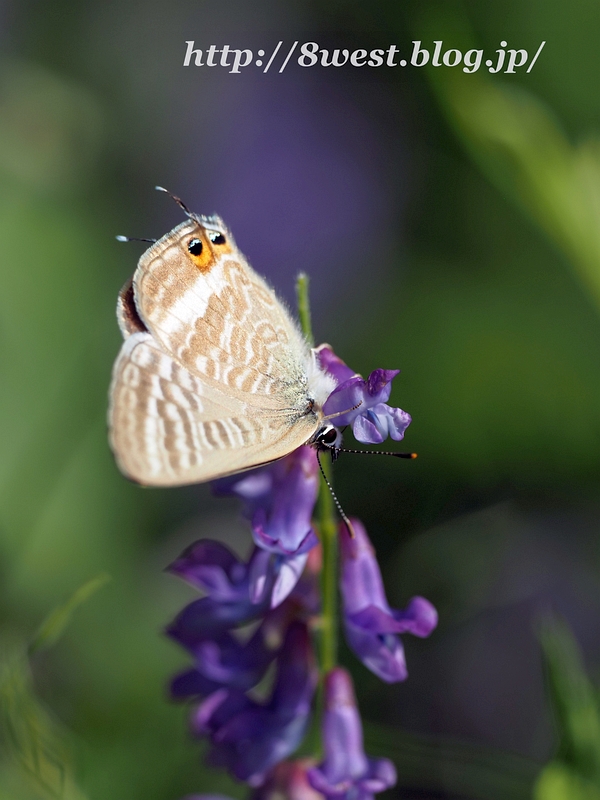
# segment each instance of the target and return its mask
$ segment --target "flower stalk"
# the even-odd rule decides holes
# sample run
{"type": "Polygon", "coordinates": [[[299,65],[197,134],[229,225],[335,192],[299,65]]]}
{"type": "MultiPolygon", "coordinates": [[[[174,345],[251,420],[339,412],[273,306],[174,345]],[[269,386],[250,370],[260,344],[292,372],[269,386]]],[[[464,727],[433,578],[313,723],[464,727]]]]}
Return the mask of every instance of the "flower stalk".
{"type": "Polygon", "coordinates": [[[312,331],[312,327],[309,298],[309,277],[306,273],[302,272],[298,274],[296,284],[296,291],[298,312],[301,328],[304,335],[310,346],[314,347],[314,339],[312,331]]]}
{"type": "MultiPolygon", "coordinates": [[[[334,514],[334,507],[333,498],[322,480],[319,495],[318,515],[319,519],[318,526],[320,532],[323,556],[322,577],[322,604],[320,669],[322,676],[335,667],[337,663],[337,645],[338,631],[337,608],[337,527],[334,514]]],[[[330,463],[322,463],[323,468],[329,481],[330,463]]]]}
{"type": "MultiPolygon", "coordinates": [[[[337,646],[338,630],[337,607],[337,528],[333,498],[324,480],[321,479],[318,498],[318,525],[322,550],[322,570],[321,577],[322,599],[322,610],[320,622],[320,636],[319,669],[322,682],[324,675],[337,665],[337,646]]],[[[310,346],[314,347],[309,296],[309,277],[304,273],[299,273],[296,286],[298,310],[302,331],[310,346]]],[[[331,466],[329,460],[325,457],[320,459],[321,467],[331,484],[331,466]]]]}

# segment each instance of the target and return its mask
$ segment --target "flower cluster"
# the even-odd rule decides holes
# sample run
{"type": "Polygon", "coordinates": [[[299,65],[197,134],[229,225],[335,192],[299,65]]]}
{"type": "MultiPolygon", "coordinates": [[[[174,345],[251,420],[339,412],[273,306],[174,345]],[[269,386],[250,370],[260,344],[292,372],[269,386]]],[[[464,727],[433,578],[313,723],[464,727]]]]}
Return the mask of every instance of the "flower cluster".
{"type": "MultiPolygon", "coordinates": [[[[221,543],[204,539],[190,546],[168,569],[203,592],[203,596],[186,606],[167,629],[167,633],[190,653],[194,665],[172,679],[171,696],[194,701],[190,724],[193,735],[209,740],[208,760],[254,788],[253,800],[267,800],[275,795],[295,800],[330,798],[366,800],[395,783],[395,769],[389,760],[367,758],[363,749],[361,724],[350,674],[336,666],[323,676],[322,761],[290,759],[306,733],[318,675],[310,632],[319,625],[320,542],[312,521],[319,485],[317,451],[305,445],[274,464],[215,482],[214,491],[219,495],[233,495],[242,501],[244,514],[251,527],[254,546],[247,561],[242,561],[221,543]],[[270,682],[264,679],[274,664],[274,676],[270,682]]],[[[387,683],[401,681],[408,676],[400,634],[428,636],[438,623],[435,608],[422,597],[413,597],[403,611],[389,608],[376,555],[361,521],[352,519],[352,534],[345,525],[339,527],[340,583],[345,634],[348,645],[367,668],[387,683]]],[[[403,410],[387,406],[395,370],[376,370],[365,380],[340,360],[326,344],[316,350],[321,367],[332,375],[337,385],[325,403],[324,412],[338,426],[351,425],[357,440],[376,444],[389,436],[400,441],[411,419],[403,410]]]]}
{"type": "Polygon", "coordinates": [[[353,434],[358,441],[365,443],[382,443],[388,436],[397,441],[403,439],[405,431],[411,421],[410,415],[399,408],[392,408],[386,404],[391,392],[391,382],[400,370],[387,370],[379,369],[372,372],[366,380],[349,368],[333,351],[329,345],[321,345],[316,351],[321,367],[332,375],[337,382],[337,386],[329,396],[323,409],[326,416],[334,415],[336,426],[352,425],[353,434]]]}

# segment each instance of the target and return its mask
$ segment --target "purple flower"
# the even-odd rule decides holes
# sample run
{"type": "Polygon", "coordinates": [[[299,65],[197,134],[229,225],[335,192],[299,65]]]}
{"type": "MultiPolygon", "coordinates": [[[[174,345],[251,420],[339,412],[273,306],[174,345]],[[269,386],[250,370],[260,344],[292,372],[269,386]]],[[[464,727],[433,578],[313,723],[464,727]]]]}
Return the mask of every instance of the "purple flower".
{"type": "Polygon", "coordinates": [[[281,459],[267,466],[236,476],[216,481],[213,485],[217,494],[234,494],[245,502],[244,514],[250,519],[255,543],[261,548],[286,557],[305,554],[317,544],[318,539],[312,527],[311,520],[318,492],[318,465],[315,452],[311,447],[303,446],[281,459]]]}
{"type": "Polygon", "coordinates": [[[390,683],[405,680],[407,673],[403,647],[397,634],[408,632],[420,637],[427,637],[437,625],[437,612],[430,602],[421,597],[413,597],[404,611],[390,609],[386,598],[382,578],[373,547],[360,520],[353,519],[352,524],[356,538],[351,538],[344,526],[340,526],[341,588],[344,610],[344,625],[348,644],[363,663],[382,680],[390,683]]]}
{"type": "Polygon", "coordinates": [[[369,800],[376,794],[396,784],[396,770],[390,760],[369,758],[364,754],[362,727],[350,676],[346,670],[337,667],[326,675],[324,690],[324,701],[325,707],[322,728],[324,759],[320,765],[308,770],[308,779],[311,786],[326,797],[342,800],[369,800]]]}
{"type": "Polygon", "coordinates": [[[351,424],[355,438],[364,443],[382,443],[388,436],[397,441],[402,439],[411,419],[410,415],[398,408],[392,408],[386,404],[391,392],[391,381],[400,371],[378,369],[372,372],[366,380],[349,368],[332,350],[328,345],[321,345],[317,350],[319,361],[322,367],[334,377],[338,384],[326,401],[323,408],[325,414],[337,428],[351,424]]]}
{"type": "Polygon", "coordinates": [[[213,639],[229,629],[242,625],[261,616],[269,609],[278,606],[293,590],[301,575],[308,557],[307,553],[286,557],[256,547],[247,564],[241,561],[224,545],[216,541],[205,539],[194,543],[168,567],[169,571],[181,577],[196,588],[206,591],[207,595],[187,605],[168,628],[167,633],[188,648],[194,648],[202,639],[213,639]]]}
{"type": "Polygon", "coordinates": [[[306,728],[317,677],[312,650],[306,625],[295,621],[289,628],[278,661],[278,671],[272,696],[267,704],[259,704],[239,690],[222,688],[208,696],[197,708],[192,717],[192,728],[195,734],[209,736],[212,746],[208,759],[212,765],[225,767],[236,777],[254,786],[261,785],[270,769],[288,756],[299,746],[306,728]]]}
{"type": "Polygon", "coordinates": [[[269,604],[269,592],[274,586],[274,573],[260,567],[264,585],[261,593],[251,592],[251,574],[257,570],[255,561],[263,557],[256,551],[248,564],[243,563],[223,544],[210,540],[200,540],[192,545],[168,567],[169,571],[181,577],[196,588],[206,591],[207,595],[187,605],[168,628],[166,632],[185,646],[194,647],[200,640],[213,637],[227,630],[250,621],[264,614],[269,604]]]}
{"type": "Polygon", "coordinates": [[[182,672],[173,679],[171,686],[171,694],[176,700],[199,695],[206,696],[224,687],[235,688],[245,692],[260,682],[266,671],[281,649],[286,631],[297,610],[295,603],[288,601],[267,614],[255,632],[247,642],[243,643],[232,633],[225,631],[211,639],[201,638],[193,643],[186,635],[181,641],[178,629],[169,630],[169,635],[178,641],[191,652],[195,659],[195,667],[182,672]]]}

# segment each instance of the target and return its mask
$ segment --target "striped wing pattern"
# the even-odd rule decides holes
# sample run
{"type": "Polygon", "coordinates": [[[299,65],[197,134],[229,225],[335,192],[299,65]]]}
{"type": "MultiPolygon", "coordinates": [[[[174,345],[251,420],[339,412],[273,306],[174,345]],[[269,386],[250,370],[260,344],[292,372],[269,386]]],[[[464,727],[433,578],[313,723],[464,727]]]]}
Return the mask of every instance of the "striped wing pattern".
{"type": "MultiPolygon", "coordinates": [[[[252,395],[275,408],[285,405],[305,403],[307,348],[295,325],[272,291],[236,251],[235,257],[226,255],[219,257],[210,271],[201,274],[188,259],[175,257],[173,251],[181,248],[177,240],[153,256],[149,264],[142,259],[134,280],[137,304],[145,324],[165,350],[192,372],[250,402],[252,395]]],[[[181,237],[189,236],[183,223],[181,237]]]]}
{"type": "Polygon", "coordinates": [[[294,420],[288,415],[252,407],[204,382],[162,351],[149,333],[134,333],[124,344],[114,368],[111,415],[111,443],[121,469],[126,475],[146,485],[179,485],[199,482],[243,470],[281,457],[305,442],[314,431],[314,422],[308,417],[294,420]]]}

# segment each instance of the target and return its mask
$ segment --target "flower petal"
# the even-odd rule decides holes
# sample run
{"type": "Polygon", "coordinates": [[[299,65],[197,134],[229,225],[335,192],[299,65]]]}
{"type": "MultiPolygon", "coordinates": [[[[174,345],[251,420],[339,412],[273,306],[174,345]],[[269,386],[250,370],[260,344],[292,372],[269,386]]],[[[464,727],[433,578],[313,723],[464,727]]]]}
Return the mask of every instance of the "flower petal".
{"type": "Polygon", "coordinates": [[[167,635],[173,638],[185,647],[192,650],[203,639],[212,638],[222,632],[251,621],[263,614],[267,604],[260,605],[251,603],[249,597],[244,601],[230,603],[218,602],[210,597],[204,597],[192,602],[185,607],[166,630],[167,635]]]}
{"type": "Polygon", "coordinates": [[[385,403],[389,398],[391,391],[391,381],[399,374],[400,370],[394,370],[376,369],[370,373],[366,383],[367,394],[372,401],[372,405],[379,403],[385,403]]]}
{"type": "Polygon", "coordinates": [[[393,634],[383,635],[354,625],[346,618],[344,625],[346,640],[350,648],[366,667],[386,683],[392,683],[404,681],[408,676],[403,646],[400,639],[393,634]]]}
{"type": "Polygon", "coordinates": [[[326,344],[322,344],[315,350],[319,364],[323,369],[333,376],[338,384],[342,383],[357,374],[343,362],[334,352],[330,346],[326,344]]]}
{"type": "Polygon", "coordinates": [[[289,557],[279,557],[279,566],[277,575],[271,596],[271,608],[275,608],[286,599],[293,590],[298,582],[308,559],[308,552],[289,557]]]}
{"type": "Polygon", "coordinates": [[[422,638],[429,636],[437,625],[438,617],[437,612],[431,603],[424,598],[418,596],[411,599],[405,611],[399,610],[386,611],[374,605],[370,605],[353,615],[348,615],[348,619],[355,625],[364,629],[375,631],[380,634],[408,632],[422,638]]]}
{"type": "Polygon", "coordinates": [[[196,542],[189,547],[166,569],[170,572],[179,576],[197,588],[206,590],[209,595],[224,600],[231,600],[239,597],[239,591],[244,582],[245,574],[245,565],[224,545],[220,542],[208,539],[204,539],[196,542]]]}
{"type": "Polygon", "coordinates": [[[378,427],[368,414],[357,416],[352,424],[353,433],[356,439],[362,443],[377,444],[382,443],[386,437],[380,431],[378,427]]]}
{"type": "Polygon", "coordinates": [[[264,549],[257,546],[254,550],[248,565],[249,589],[249,596],[252,603],[257,604],[263,604],[272,590],[274,578],[274,559],[271,553],[264,549]]]}

